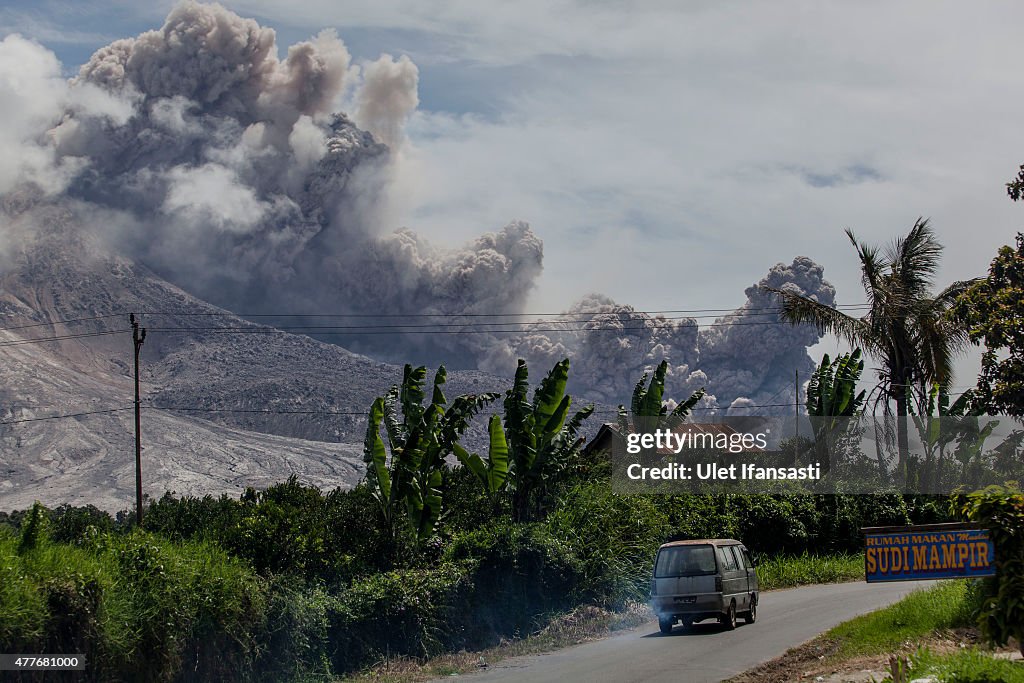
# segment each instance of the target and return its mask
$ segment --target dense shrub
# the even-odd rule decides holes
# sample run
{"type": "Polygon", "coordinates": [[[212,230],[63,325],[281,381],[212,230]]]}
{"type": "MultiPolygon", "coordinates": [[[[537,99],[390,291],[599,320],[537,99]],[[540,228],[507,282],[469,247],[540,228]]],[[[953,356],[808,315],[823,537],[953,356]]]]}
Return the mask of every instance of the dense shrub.
{"type": "Polygon", "coordinates": [[[477,644],[489,642],[498,636],[523,635],[537,629],[542,617],[564,610],[576,604],[585,569],[579,558],[574,555],[569,544],[552,536],[543,524],[518,524],[503,521],[458,535],[444,550],[443,562],[468,566],[474,588],[469,607],[477,644]]]}
{"type": "Polygon", "coordinates": [[[412,542],[400,547],[377,532],[378,511],[369,491],[362,485],[346,491],[337,489],[325,495],[316,487],[304,485],[293,478],[260,492],[248,488],[238,500],[227,497],[177,497],[169,493],[148,507],[145,520],[146,528],[171,539],[205,539],[219,544],[263,574],[291,574],[337,586],[396,564],[411,564],[412,542]]]}
{"type": "Polygon", "coordinates": [[[554,536],[566,542],[580,561],[581,575],[574,592],[579,600],[618,608],[628,600],[646,600],[655,552],[669,532],[665,517],[651,498],[643,496],[619,496],[612,493],[610,483],[605,480],[579,485],[563,495],[556,511],[548,518],[548,527],[554,536]]]}
{"type": "Polygon", "coordinates": [[[466,599],[472,588],[472,580],[464,565],[447,562],[434,569],[399,570],[377,574],[357,581],[339,595],[328,616],[331,654],[335,672],[339,673],[358,669],[386,656],[426,657],[463,643],[473,634],[464,629],[469,615],[466,599]]]}
{"type": "Polygon", "coordinates": [[[740,535],[736,516],[728,496],[700,495],[667,496],[655,501],[666,517],[670,538],[677,539],[709,538],[724,537],[736,537],[740,535]]]}
{"type": "Polygon", "coordinates": [[[983,582],[978,601],[977,622],[985,638],[993,645],[1005,645],[1011,637],[1016,639],[1022,655],[1024,655],[1024,534],[1024,491],[1012,483],[1006,486],[991,486],[951,501],[951,507],[965,518],[988,529],[994,547],[996,575],[983,582]]]}
{"type": "Polygon", "coordinates": [[[260,656],[255,664],[260,680],[279,681],[321,679],[329,677],[332,669],[330,638],[331,615],[337,611],[337,598],[321,586],[310,585],[294,575],[273,578],[268,594],[266,626],[262,639],[260,656]]]}
{"type": "Polygon", "coordinates": [[[96,680],[182,680],[188,675],[210,679],[224,678],[251,669],[264,614],[264,586],[246,567],[211,545],[191,543],[178,546],[150,534],[137,532],[124,536],[100,535],[84,546],[55,543],[41,535],[32,546],[24,546],[9,531],[0,531],[0,640],[0,652],[86,652],[90,661],[89,676],[96,680]]]}
{"type": "Polygon", "coordinates": [[[173,540],[209,538],[210,539],[226,539],[237,525],[241,515],[240,501],[225,495],[216,498],[208,495],[201,498],[185,496],[177,497],[171,492],[167,492],[158,500],[153,502],[145,509],[144,524],[146,529],[173,540]]]}
{"type": "Polygon", "coordinates": [[[103,533],[113,531],[115,527],[114,519],[107,513],[91,505],[79,507],[68,505],[63,505],[50,511],[50,536],[54,541],[63,542],[79,543],[87,539],[90,533],[103,533]]]}
{"type": "Polygon", "coordinates": [[[802,495],[782,496],[756,495],[737,496],[734,502],[740,536],[753,552],[773,554],[801,552],[807,548],[811,533],[817,528],[817,513],[812,496],[802,495]]]}

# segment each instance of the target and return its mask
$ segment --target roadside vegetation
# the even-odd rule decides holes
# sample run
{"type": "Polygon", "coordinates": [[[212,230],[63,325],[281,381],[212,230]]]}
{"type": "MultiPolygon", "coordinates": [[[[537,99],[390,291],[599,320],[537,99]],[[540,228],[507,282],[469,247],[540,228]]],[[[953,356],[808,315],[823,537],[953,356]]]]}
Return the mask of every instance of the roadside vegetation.
{"type": "Polygon", "coordinates": [[[836,627],[826,633],[825,637],[838,643],[835,654],[837,658],[844,659],[856,655],[898,650],[906,642],[917,642],[936,631],[972,626],[980,595],[976,584],[965,581],[948,581],[926,590],[916,591],[896,603],[880,610],[859,616],[836,627]]]}
{"type": "Polygon", "coordinates": [[[802,585],[846,582],[864,579],[864,554],[838,552],[825,555],[813,554],[805,552],[799,555],[781,555],[762,559],[757,565],[757,572],[762,587],[766,590],[794,587],[802,585]]]}
{"type": "Polygon", "coordinates": [[[781,657],[732,679],[733,683],[788,681],[804,675],[812,677],[835,671],[859,671],[867,668],[886,671],[874,679],[886,683],[902,683],[930,677],[939,682],[972,683],[1016,683],[1024,680],[1024,664],[997,657],[984,644],[976,627],[978,614],[988,588],[982,580],[954,580],[940,583],[927,589],[917,590],[892,605],[842,623],[808,643],[791,650],[781,657]]]}
{"type": "Polygon", "coordinates": [[[310,676],[355,673],[383,662],[419,662],[449,652],[481,652],[488,658],[554,647],[603,634],[623,624],[616,614],[644,614],[654,550],[669,536],[743,536],[762,559],[765,587],[843,578],[843,567],[863,567],[854,551],[860,539],[840,530],[933,517],[934,500],[852,497],[840,508],[846,523],[836,525],[834,497],[733,496],[728,505],[716,496],[667,498],[613,496],[608,481],[578,475],[560,487],[556,506],[543,520],[515,524],[509,514],[493,516],[471,474],[457,467],[446,473],[449,514],[442,517],[434,536],[421,543],[409,535],[392,542],[376,531],[378,504],[366,486],[324,494],[293,480],[237,499],[166,496],[148,506],[145,531],[89,508],[36,508],[6,518],[0,536],[0,644],[9,651],[82,651],[90,653],[92,680],[146,679],[151,680],[302,680],[310,676]],[[817,546],[836,549],[838,560],[807,554],[817,546]],[[754,530],[769,524],[789,532],[758,537],[754,530]],[[814,573],[813,566],[841,568],[814,573]]]}

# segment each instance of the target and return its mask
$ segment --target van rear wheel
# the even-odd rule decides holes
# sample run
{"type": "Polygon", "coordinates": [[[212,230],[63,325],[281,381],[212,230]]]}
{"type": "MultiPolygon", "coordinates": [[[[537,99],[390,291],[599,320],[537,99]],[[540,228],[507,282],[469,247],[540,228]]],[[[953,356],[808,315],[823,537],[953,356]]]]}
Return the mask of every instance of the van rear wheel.
{"type": "Polygon", "coordinates": [[[752,601],[750,605],[750,609],[745,615],[744,619],[746,624],[751,624],[755,623],[756,619],[756,602],[752,601]]]}
{"type": "Polygon", "coordinates": [[[672,631],[674,623],[673,617],[659,616],[659,628],[662,634],[668,634],[672,631]]]}
{"type": "Polygon", "coordinates": [[[727,630],[734,630],[737,626],[737,616],[735,603],[734,601],[729,604],[728,611],[720,616],[720,624],[727,630]]]}

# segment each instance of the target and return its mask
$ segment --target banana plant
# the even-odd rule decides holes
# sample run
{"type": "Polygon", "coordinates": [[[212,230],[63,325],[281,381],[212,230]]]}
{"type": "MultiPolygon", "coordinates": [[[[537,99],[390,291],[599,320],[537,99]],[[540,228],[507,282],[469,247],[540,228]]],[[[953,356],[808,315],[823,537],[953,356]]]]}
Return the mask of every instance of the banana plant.
{"type": "Polygon", "coordinates": [[[814,437],[814,458],[827,470],[831,470],[831,463],[837,450],[837,440],[848,432],[840,427],[849,425],[849,419],[859,414],[863,406],[866,394],[864,390],[857,392],[857,386],[864,368],[861,350],[857,347],[853,352],[839,355],[833,363],[828,354],[824,354],[821,364],[813,372],[807,388],[806,406],[814,437]]]}
{"type": "Polygon", "coordinates": [[[512,387],[506,394],[504,405],[504,427],[509,456],[510,484],[513,494],[513,515],[517,522],[529,519],[529,503],[531,496],[541,491],[546,483],[556,478],[578,452],[584,440],[579,434],[584,420],[592,414],[594,407],[591,403],[566,420],[572,399],[565,391],[568,379],[569,359],[564,359],[556,364],[535,390],[532,402],[528,399],[529,384],[527,363],[520,358],[512,387]]]}
{"type": "Polygon", "coordinates": [[[918,411],[913,410],[913,401],[908,401],[908,413],[922,443],[925,453],[924,467],[921,476],[921,489],[926,492],[942,478],[947,447],[959,438],[972,435],[979,436],[978,429],[971,427],[977,424],[977,417],[984,411],[974,406],[973,392],[969,390],[965,392],[950,406],[947,387],[933,382],[926,395],[922,391],[918,399],[918,411]]]}
{"type": "Polygon", "coordinates": [[[629,414],[623,405],[618,406],[618,425],[621,433],[626,434],[632,431],[652,431],[660,427],[683,421],[693,408],[705,394],[706,389],[702,388],[692,393],[690,397],[676,406],[670,413],[664,402],[664,386],[669,362],[663,360],[656,368],[652,376],[645,372],[633,390],[629,414]]]}
{"type": "MultiPolygon", "coordinates": [[[[864,362],[861,356],[861,351],[858,347],[851,353],[839,355],[833,364],[828,354],[824,354],[822,362],[814,372],[808,385],[806,404],[809,416],[820,417],[851,417],[856,415],[863,405],[867,393],[863,390],[856,394],[857,385],[864,368],[864,362]]],[[[834,420],[829,423],[834,425],[834,420]]]]}
{"type": "Polygon", "coordinates": [[[387,530],[393,537],[397,531],[400,516],[404,515],[419,542],[432,535],[441,513],[442,469],[446,455],[454,452],[456,444],[477,412],[499,396],[494,393],[460,395],[446,410],[447,401],[441,388],[447,379],[444,366],[439,367],[434,377],[431,401],[424,407],[426,368],[405,365],[402,385],[393,386],[386,396],[376,398],[370,408],[364,447],[364,461],[367,465],[367,483],[381,510],[387,530]],[[382,425],[387,438],[387,447],[381,436],[382,425]]]}
{"type": "Polygon", "coordinates": [[[509,455],[508,446],[500,416],[496,414],[491,416],[488,427],[489,437],[488,459],[484,461],[477,453],[470,453],[458,443],[453,444],[454,452],[460,462],[472,472],[482,484],[486,494],[493,502],[499,493],[503,490],[508,479],[509,471],[509,455]]]}

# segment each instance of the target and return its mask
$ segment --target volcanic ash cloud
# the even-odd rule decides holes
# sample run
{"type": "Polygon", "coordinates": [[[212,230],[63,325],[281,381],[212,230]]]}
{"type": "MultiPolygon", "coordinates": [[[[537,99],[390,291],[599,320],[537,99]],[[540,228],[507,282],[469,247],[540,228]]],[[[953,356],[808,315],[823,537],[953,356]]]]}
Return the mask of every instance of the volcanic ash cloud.
{"type": "MultiPolygon", "coordinates": [[[[368,336],[350,330],[323,338],[381,358],[484,368],[508,377],[521,356],[542,370],[564,356],[572,357],[574,388],[611,402],[625,401],[639,376],[665,358],[670,361],[669,388],[678,396],[705,385],[723,406],[739,397],[763,398],[790,382],[793,367],[810,369],[806,348],[819,338],[811,328],[780,326],[698,328],[696,319],[651,316],[595,293],[569,311],[572,321],[540,326],[520,334],[486,332],[478,314],[520,313],[543,268],[543,244],[526,223],[516,220],[457,249],[429,243],[417,232],[388,225],[389,190],[407,143],[403,126],[418,105],[418,67],[407,57],[386,55],[357,65],[336,33],[327,30],[278,54],[274,31],[219,6],[185,2],[173,8],[162,27],[100,48],[70,82],[62,78],[56,56],[38,44],[15,35],[0,41],[0,97],[5,103],[5,125],[0,128],[0,190],[8,213],[30,211],[33,203],[64,204],[77,215],[77,225],[194,294],[232,310],[258,312],[387,314],[389,323],[423,323],[423,318],[402,319],[401,315],[460,314],[466,317],[443,320],[455,334],[420,334],[411,329],[368,336]]],[[[762,322],[761,308],[776,304],[760,285],[789,286],[830,305],[835,294],[814,262],[800,258],[788,266],[780,265],[747,291],[748,301],[728,321],[749,316],[762,322]]],[[[14,239],[12,220],[0,220],[0,243],[14,239]]]]}
{"type": "Polygon", "coordinates": [[[333,30],[288,48],[283,60],[278,58],[274,31],[217,6],[186,2],[173,9],[160,29],[115,42],[97,51],[70,83],[60,80],[57,59],[41,46],[16,36],[3,41],[0,89],[21,92],[28,106],[8,136],[19,160],[0,171],[3,192],[15,189],[16,178],[29,179],[36,192],[52,201],[73,200],[83,228],[101,231],[112,245],[208,300],[233,309],[391,313],[519,310],[541,269],[543,244],[521,221],[455,250],[430,245],[412,231],[384,229],[380,222],[387,186],[404,139],[403,124],[417,105],[418,69],[408,58],[388,56],[357,66],[333,30]],[[360,127],[340,111],[347,96],[360,127]]]}

